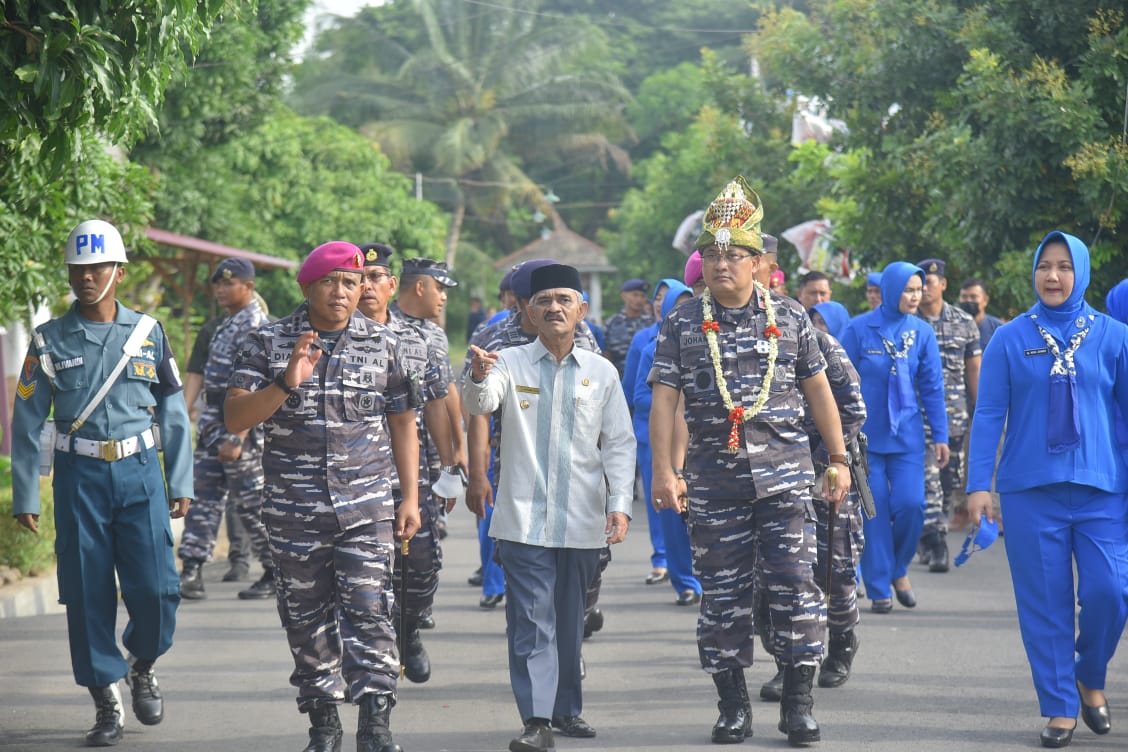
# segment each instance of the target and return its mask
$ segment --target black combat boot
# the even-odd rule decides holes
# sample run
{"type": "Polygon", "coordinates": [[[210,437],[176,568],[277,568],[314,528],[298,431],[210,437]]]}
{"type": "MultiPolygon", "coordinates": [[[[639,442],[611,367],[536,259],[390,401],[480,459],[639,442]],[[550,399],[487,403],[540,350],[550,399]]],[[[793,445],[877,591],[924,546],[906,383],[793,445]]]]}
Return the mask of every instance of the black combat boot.
{"type": "Polygon", "coordinates": [[[949,571],[950,563],[950,555],[945,532],[935,532],[931,540],[931,554],[929,560],[929,571],[933,573],[945,573],[949,571]]]}
{"type": "Polygon", "coordinates": [[[779,659],[775,659],[777,670],[775,675],[761,686],[759,694],[762,701],[778,702],[782,699],[783,678],[784,668],[779,659]]]}
{"type": "Polygon", "coordinates": [[[309,734],[310,740],[303,752],[340,752],[342,744],[343,732],[336,705],[332,704],[314,706],[309,712],[309,719],[310,725],[309,734]]]}
{"type": "Polygon", "coordinates": [[[793,746],[803,746],[820,741],[820,732],[818,724],[812,714],[813,708],[812,687],[816,667],[807,665],[789,666],[784,667],[783,686],[783,696],[781,702],[779,730],[787,735],[789,744],[793,746]]]}
{"type": "Polygon", "coordinates": [[[405,643],[404,656],[404,676],[413,683],[425,683],[431,676],[431,666],[428,654],[422,642],[418,627],[410,626],[405,643]]]}
{"type": "Polygon", "coordinates": [[[130,688],[132,699],[132,708],[135,716],[143,725],[158,725],[163,719],[164,709],[162,696],[153,669],[153,661],[137,659],[133,664],[127,676],[127,682],[130,688]]]}
{"type": "Polygon", "coordinates": [[[104,687],[94,687],[88,688],[96,707],[96,721],[94,726],[87,732],[85,737],[86,745],[99,747],[114,746],[122,740],[123,718],[122,700],[120,690],[116,682],[104,687]]]}
{"type": "Polygon", "coordinates": [[[840,632],[830,632],[828,653],[821,666],[818,678],[818,686],[824,688],[831,688],[840,686],[846,682],[850,675],[852,664],[859,644],[859,640],[853,629],[840,632]]]}
{"type": "Polygon", "coordinates": [[[394,742],[390,729],[390,714],[394,701],[390,695],[369,693],[363,696],[359,705],[360,711],[356,738],[357,744],[357,752],[403,752],[402,747],[394,742]]]}
{"type": "Polygon", "coordinates": [[[720,714],[711,734],[713,743],[721,744],[738,743],[752,735],[751,724],[751,712],[743,669],[729,669],[712,675],[719,697],[718,707],[720,714]]]}
{"type": "Polygon", "coordinates": [[[207,598],[202,575],[202,562],[192,559],[184,559],[180,582],[181,595],[183,599],[192,600],[201,600],[207,598]]]}

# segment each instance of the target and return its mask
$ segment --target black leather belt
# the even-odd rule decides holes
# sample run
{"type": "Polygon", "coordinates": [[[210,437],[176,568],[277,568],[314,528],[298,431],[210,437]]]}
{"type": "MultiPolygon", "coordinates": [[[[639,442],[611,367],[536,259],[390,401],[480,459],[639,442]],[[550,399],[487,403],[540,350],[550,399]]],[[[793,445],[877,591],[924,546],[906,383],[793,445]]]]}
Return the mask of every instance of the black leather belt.
{"type": "Polygon", "coordinates": [[[205,402],[208,406],[217,407],[222,407],[224,403],[226,395],[226,391],[214,391],[205,393],[205,402]]]}

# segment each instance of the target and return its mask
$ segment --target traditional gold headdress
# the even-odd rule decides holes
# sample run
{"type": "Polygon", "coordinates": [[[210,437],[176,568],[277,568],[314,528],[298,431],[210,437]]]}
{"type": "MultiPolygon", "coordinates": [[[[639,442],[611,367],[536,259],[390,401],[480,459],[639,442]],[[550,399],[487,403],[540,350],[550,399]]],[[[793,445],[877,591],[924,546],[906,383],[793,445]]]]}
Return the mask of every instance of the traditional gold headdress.
{"type": "Polygon", "coordinates": [[[732,179],[710,204],[703,219],[703,229],[694,246],[700,249],[715,244],[722,250],[733,244],[759,253],[763,251],[763,243],[760,226],[763,215],[763,209],[758,196],[748,185],[742,175],[732,179]]]}

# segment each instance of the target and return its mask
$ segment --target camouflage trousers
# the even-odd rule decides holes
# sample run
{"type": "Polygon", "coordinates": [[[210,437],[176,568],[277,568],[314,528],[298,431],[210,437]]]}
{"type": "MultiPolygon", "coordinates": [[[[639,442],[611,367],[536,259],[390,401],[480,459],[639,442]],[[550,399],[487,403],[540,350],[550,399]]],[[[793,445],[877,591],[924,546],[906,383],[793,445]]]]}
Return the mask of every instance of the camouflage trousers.
{"type": "Polygon", "coordinates": [[[964,484],[961,457],[965,435],[949,437],[950,460],[942,470],[936,464],[934,445],[930,440],[926,442],[925,459],[925,493],[926,503],[923,535],[934,533],[948,533],[948,517],[953,507],[953,500],[961,495],[964,484]]]}
{"type": "Polygon", "coordinates": [[[390,617],[395,602],[391,588],[394,540],[392,520],[379,521],[340,531],[336,516],[331,511],[299,517],[270,515],[267,531],[275,566],[278,610],[296,667],[289,680],[298,690],[299,711],[307,712],[316,705],[346,701],[358,702],[365,693],[395,693],[399,671],[394,629],[390,617]]]}
{"type": "MultiPolygon", "coordinates": [[[[432,607],[439,580],[439,571],[442,566],[442,553],[438,535],[439,513],[439,503],[431,493],[428,486],[420,486],[418,490],[421,526],[418,532],[411,538],[407,558],[403,557],[401,544],[395,546],[393,578],[394,592],[399,599],[396,603],[393,623],[399,625],[400,608],[408,625],[415,625],[420,617],[432,607]],[[406,576],[406,590],[403,580],[406,576]]],[[[402,494],[397,488],[392,493],[397,510],[402,500],[402,494]]]]}
{"type": "Polygon", "coordinates": [[[273,567],[265,529],[261,520],[264,480],[260,452],[244,452],[236,462],[220,463],[215,454],[205,449],[197,449],[194,454],[194,485],[196,496],[189,508],[178,552],[179,559],[206,562],[214,552],[220,523],[228,500],[233,498],[236,511],[249,540],[252,552],[266,570],[273,567]]]}
{"type": "MultiPolygon", "coordinates": [[[[849,630],[859,623],[860,616],[857,604],[857,573],[864,545],[864,538],[862,512],[856,494],[851,492],[840,506],[835,521],[833,549],[830,559],[832,570],[830,591],[827,595],[827,627],[829,631],[839,633],[849,630]]],[[[828,504],[820,498],[814,498],[814,505],[817,517],[817,536],[818,556],[816,570],[820,587],[825,588],[827,559],[827,532],[830,510],[828,504]]]]}
{"type": "Polygon", "coordinates": [[[591,612],[598,602],[601,590],[603,572],[604,572],[612,559],[611,550],[609,546],[604,546],[599,552],[599,556],[598,563],[591,581],[585,593],[585,615],[591,612]]]}
{"type": "Polygon", "coordinates": [[[689,499],[689,530],[696,571],[704,591],[696,630],[701,667],[709,673],[752,666],[755,633],[756,590],[762,588],[766,598],[773,655],[788,665],[818,665],[823,653],[826,616],[825,599],[814,578],[817,555],[816,515],[809,488],[800,488],[754,501],[739,499],[689,499]]]}

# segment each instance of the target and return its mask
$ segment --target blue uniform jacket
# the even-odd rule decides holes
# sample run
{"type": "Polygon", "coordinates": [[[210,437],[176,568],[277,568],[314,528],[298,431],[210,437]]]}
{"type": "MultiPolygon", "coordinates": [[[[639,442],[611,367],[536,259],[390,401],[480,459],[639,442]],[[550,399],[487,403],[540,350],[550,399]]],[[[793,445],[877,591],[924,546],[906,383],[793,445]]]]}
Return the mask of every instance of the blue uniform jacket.
{"type": "MultiPolygon", "coordinates": [[[[142,314],[117,303],[117,313],[104,344],[96,339],[74,306],[62,316],[38,327],[56,370],[55,390],[40,365],[41,354],[33,340],[21,370],[13,414],[12,446],[13,514],[39,514],[39,436],[53,405],[57,431],[64,434],[93,397],[122,356],[122,348],[142,314]]],[[[109,392],[75,435],[92,440],[123,439],[141,434],[155,422],[160,425],[169,498],[193,498],[193,466],[189,417],[182,393],[183,386],[163,328],[158,322],[142,346],[142,353],[128,363],[109,392]]]]}
{"type": "Polygon", "coordinates": [[[893,262],[883,271],[881,283],[883,302],[879,309],[858,316],[851,320],[843,334],[841,343],[860,377],[867,414],[864,430],[869,440],[869,451],[886,454],[923,451],[925,441],[922,415],[917,411],[903,418],[896,435],[892,433],[887,406],[890,371],[893,362],[882,341],[883,335],[899,350],[902,345],[902,333],[915,329],[915,341],[908,353],[908,367],[920,401],[928,417],[935,443],[948,443],[948,428],[941,360],[934,331],[928,323],[915,316],[900,314],[897,308],[906,284],[914,273],[924,274],[919,268],[904,262],[893,262]]]}

